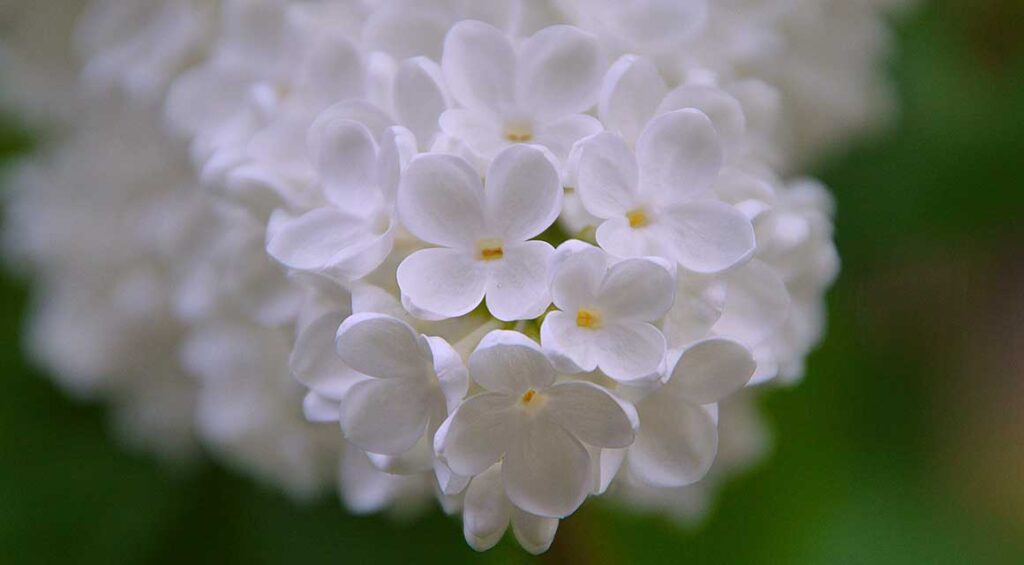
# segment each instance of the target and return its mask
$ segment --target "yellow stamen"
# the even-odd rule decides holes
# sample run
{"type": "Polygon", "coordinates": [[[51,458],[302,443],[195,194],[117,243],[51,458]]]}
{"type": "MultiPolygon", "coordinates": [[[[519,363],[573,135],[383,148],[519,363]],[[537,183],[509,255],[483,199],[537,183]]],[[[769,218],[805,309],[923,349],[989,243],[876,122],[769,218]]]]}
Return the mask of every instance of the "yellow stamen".
{"type": "Polygon", "coordinates": [[[636,209],[627,213],[626,216],[629,222],[631,228],[638,228],[646,226],[649,222],[648,216],[644,210],[640,209],[636,209]]]}
{"type": "Polygon", "coordinates": [[[505,129],[505,138],[509,141],[517,143],[532,141],[533,133],[530,123],[520,122],[511,122],[506,124],[505,129]]]}
{"type": "Polygon", "coordinates": [[[528,404],[532,401],[536,394],[536,392],[534,389],[530,389],[524,393],[524,394],[521,398],[521,402],[524,404],[528,404]]]}
{"type": "Polygon", "coordinates": [[[582,308],[578,310],[576,321],[578,327],[590,329],[598,329],[601,325],[601,317],[599,313],[595,311],[582,308]]]}
{"type": "Polygon", "coordinates": [[[502,242],[500,240],[492,238],[486,238],[478,241],[478,258],[482,260],[493,260],[502,259],[504,254],[502,242]]]}

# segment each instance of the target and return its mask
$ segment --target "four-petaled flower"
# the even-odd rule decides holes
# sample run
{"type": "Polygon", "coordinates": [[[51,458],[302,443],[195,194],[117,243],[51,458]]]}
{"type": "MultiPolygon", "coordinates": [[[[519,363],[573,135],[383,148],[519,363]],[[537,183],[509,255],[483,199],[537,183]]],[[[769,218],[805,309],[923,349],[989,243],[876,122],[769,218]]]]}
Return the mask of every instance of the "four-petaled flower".
{"type": "Polygon", "coordinates": [[[555,359],[563,358],[569,362],[566,369],[575,372],[600,370],[613,379],[627,381],[658,376],[667,347],[665,337],[652,323],[664,317],[671,307],[674,299],[675,283],[671,272],[660,259],[632,258],[614,263],[605,251],[573,239],[560,246],[552,258],[550,275],[552,296],[555,305],[559,310],[548,313],[541,327],[541,344],[554,354],[555,359]]]}
{"type": "Polygon", "coordinates": [[[597,243],[611,254],[621,256],[660,256],[677,262],[685,269],[700,273],[713,273],[725,270],[749,258],[755,249],[754,231],[750,221],[735,208],[714,198],[713,185],[720,171],[723,159],[717,132],[708,117],[697,110],[684,109],[661,115],[650,122],[637,141],[635,155],[620,136],[607,132],[598,134],[581,143],[578,165],[578,189],[583,205],[589,213],[604,220],[596,230],[597,243]]]}
{"type": "Polygon", "coordinates": [[[522,145],[507,148],[495,158],[488,170],[485,184],[467,161],[451,155],[427,154],[414,159],[403,176],[398,197],[398,214],[405,228],[421,240],[442,247],[419,250],[407,257],[398,267],[397,278],[404,302],[414,314],[426,318],[446,318],[464,315],[472,310],[486,297],[487,308],[494,317],[504,321],[535,318],[540,315],[550,303],[545,274],[548,259],[553,252],[552,245],[541,241],[530,241],[553,223],[560,210],[562,193],[559,176],[547,153],[539,148],[522,145]]]}
{"type": "Polygon", "coordinates": [[[633,443],[638,423],[635,409],[602,387],[586,381],[572,380],[556,383],[556,370],[540,346],[517,331],[494,330],[486,336],[468,359],[471,378],[486,391],[464,400],[439,429],[434,444],[437,454],[457,474],[468,476],[478,475],[500,460],[502,480],[508,499],[520,510],[542,517],[561,518],[575,512],[592,487],[590,446],[601,448],[623,448],[633,443]]]}

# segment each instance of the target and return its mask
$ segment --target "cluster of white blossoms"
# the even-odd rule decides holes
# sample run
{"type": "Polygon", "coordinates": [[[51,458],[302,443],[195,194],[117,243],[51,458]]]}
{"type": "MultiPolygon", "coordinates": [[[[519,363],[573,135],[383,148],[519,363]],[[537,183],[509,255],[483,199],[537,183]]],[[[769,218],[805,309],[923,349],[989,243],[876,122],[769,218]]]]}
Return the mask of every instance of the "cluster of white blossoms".
{"type": "Polygon", "coordinates": [[[447,513],[461,514],[466,540],[476,549],[490,548],[510,529],[528,552],[547,550],[559,524],[590,496],[606,494],[630,505],[686,517],[700,513],[712,485],[756,459],[768,441],[751,402],[761,388],[801,378],[804,358],[824,332],[824,293],[838,271],[829,194],[817,181],[791,176],[809,158],[884,116],[887,105],[879,65],[886,46],[885,2],[872,0],[500,0],[299,1],[295,0],[64,0],[51,14],[0,3],[16,30],[0,49],[14,107],[49,120],[51,142],[11,178],[3,237],[9,257],[37,282],[28,347],[66,389],[112,403],[120,429],[145,448],[179,460],[199,445],[243,470],[302,498],[336,486],[351,512],[408,511],[435,497],[447,513]],[[35,33],[51,21],[68,34],[35,33]]]}

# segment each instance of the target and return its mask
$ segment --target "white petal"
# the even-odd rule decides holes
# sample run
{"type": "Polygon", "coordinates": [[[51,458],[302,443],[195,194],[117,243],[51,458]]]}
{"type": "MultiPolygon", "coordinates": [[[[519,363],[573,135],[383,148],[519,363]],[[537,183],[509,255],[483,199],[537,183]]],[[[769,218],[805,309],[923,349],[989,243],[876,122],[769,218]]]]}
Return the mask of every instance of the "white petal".
{"type": "Polygon", "coordinates": [[[572,312],[553,311],[546,315],[541,327],[541,342],[544,348],[550,351],[553,363],[562,371],[567,373],[590,372],[597,368],[598,358],[595,350],[597,346],[594,331],[578,327],[576,320],[576,314],[572,312]]]}
{"type": "Polygon", "coordinates": [[[365,236],[363,218],[332,208],[317,208],[298,217],[284,222],[267,244],[267,251],[273,258],[289,268],[300,270],[316,271],[324,269],[338,252],[364,240],[365,236]]]}
{"type": "Polygon", "coordinates": [[[396,199],[402,173],[417,152],[416,138],[413,133],[404,127],[398,126],[392,126],[387,129],[380,138],[379,153],[376,165],[376,175],[377,183],[383,195],[386,204],[393,204],[396,199]]]}
{"type": "Polygon", "coordinates": [[[487,227],[508,242],[525,241],[538,235],[553,223],[560,211],[563,192],[557,170],[542,150],[524,145],[515,145],[507,148],[497,155],[488,169],[484,192],[484,204],[487,227]]]}
{"type": "Polygon", "coordinates": [[[467,394],[469,382],[468,371],[459,355],[445,339],[430,335],[427,339],[434,359],[434,370],[445,398],[448,412],[453,411],[467,394]]]}
{"type": "Polygon", "coordinates": [[[592,383],[583,381],[569,381],[554,385],[544,393],[547,401],[544,408],[553,420],[557,422],[581,441],[592,446],[606,448],[624,448],[632,443],[639,424],[637,413],[633,406],[617,398],[605,389],[592,383]]]}
{"type": "Polygon", "coordinates": [[[569,240],[559,246],[549,260],[549,278],[553,302],[559,309],[573,314],[581,307],[593,307],[601,284],[606,274],[608,261],[607,253],[592,245],[576,240],[569,240]]]}
{"type": "Polygon", "coordinates": [[[465,400],[442,425],[435,438],[434,444],[437,455],[445,461],[453,472],[465,476],[473,476],[483,471],[499,460],[507,450],[509,443],[516,433],[516,422],[512,412],[516,399],[505,394],[488,392],[473,396],[465,400]]]}
{"type": "Polygon", "coordinates": [[[362,58],[356,46],[341,34],[322,34],[310,43],[314,45],[306,55],[298,71],[296,82],[296,90],[313,108],[321,108],[335,101],[360,97],[364,95],[366,79],[362,58]]]}
{"type": "Polygon", "coordinates": [[[601,218],[609,218],[623,216],[639,207],[641,203],[637,192],[639,180],[639,174],[636,160],[632,152],[620,136],[610,133],[601,133],[582,142],[580,146],[577,179],[577,188],[584,206],[589,213],[601,218]]]}
{"type": "Polygon", "coordinates": [[[339,402],[317,394],[316,392],[309,391],[305,396],[303,400],[303,414],[308,421],[316,423],[331,422],[335,422],[339,420],[340,414],[340,409],[339,402]]]}
{"type": "Polygon", "coordinates": [[[656,67],[647,59],[634,55],[623,55],[608,71],[603,80],[598,103],[598,114],[609,130],[621,134],[625,139],[636,141],[667,91],[667,87],[656,67]]]}
{"type": "Polygon", "coordinates": [[[396,228],[395,223],[391,222],[383,233],[375,233],[376,226],[372,225],[370,220],[364,222],[364,231],[361,238],[350,245],[338,251],[328,262],[324,267],[324,274],[337,280],[346,282],[363,278],[377,269],[387,258],[393,247],[396,228]]]}
{"type": "Polygon", "coordinates": [[[711,338],[694,344],[685,350],[673,369],[667,387],[670,392],[698,404],[707,404],[717,402],[736,392],[745,386],[755,371],[756,364],[750,351],[739,343],[724,338],[711,338]]]}
{"type": "Polygon", "coordinates": [[[481,198],[483,190],[479,176],[463,159],[449,155],[437,154],[423,154],[412,160],[402,178],[397,201],[397,207],[400,220],[407,230],[421,240],[437,245],[470,249],[474,247],[478,239],[484,235],[484,216],[481,198]]]}
{"type": "Polygon", "coordinates": [[[484,551],[496,545],[505,532],[509,524],[512,508],[505,495],[501,477],[501,466],[497,464],[473,478],[466,491],[463,510],[463,531],[467,543],[477,551],[484,551]]]}
{"type": "Polygon", "coordinates": [[[598,293],[598,303],[605,314],[616,319],[652,322],[664,317],[673,304],[675,291],[675,281],[671,272],[662,264],[655,260],[642,258],[630,258],[622,261],[612,266],[605,277],[598,293]]]}
{"type": "MultiPolygon", "coordinates": [[[[625,215],[610,218],[599,225],[595,234],[597,243],[610,254],[621,257],[637,257],[658,255],[662,252],[661,235],[662,230],[657,230],[655,225],[639,229],[631,227],[625,215]]],[[[675,258],[675,253],[669,256],[675,258]]]]}
{"type": "Polygon", "coordinates": [[[597,330],[595,334],[597,342],[595,352],[599,368],[610,377],[619,381],[631,381],[656,377],[664,358],[666,347],[665,339],[659,330],[649,323],[622,321],[597,330]]]}
{"type": "Polygon", "coordinates": [[[753,228],[749,220],[732,206],[713,200],[699,200],[679,205],[664,211],[659,220],[664,226],[669,243],[679,264],[693,272],[709,274],[723,271],[748,259],[755,251],[755,240],[753,228]]]}
{"type": "Polygon", "coordinates": [[[530,319],[540,316],[551,303],[546,277],[547,261],[554,251],[551,245],[542,241],[528,241],[512,245],[505,245],[503,258],[493,262],[486,287],[486,300],[487,308],[494,317],[503,321],[530,319]]]}
{"type": "Polygon", "coordinates": [[[428,433],[421,435],[414,446],[397,455],[386,455],[368,452],[367,455],[373,465],[381,471],[394,475],[417,475],[433,470],[433,458],[432,439],[428,433]]]}
{"type": "Polygon", "coordinates": [[[491,160],[503,149],[513,144],[506,139],[500,122],[491,115],[468,109],[455,108],[444,111],[439,118],[439,128],[447,135],[467,146],[476,157],[491,160]]]}
{"type": "Polygon", "coordinates": [[[398,121],[413,132],[421,144],[428,144],[438,130],[438,121],[441,115],[451,104],[444,86],[440,68],[437,64],[425,57],[417,57],[403,61],[400,65],[394,79],[394,88],[393,101],[398,121]]]}
{"type": "Polygon", "coordinates": [[[317,118],[318,121],[332,122],[339,120],[350,120],[362,124],[370,131],[374,139],[378,139],[388,127],[396,125],[388,113],[372,103],[365,100],[347,100],[335,104],[322,112],[317,118]]]}
{"type": "Polygon", "coordinates": [[[519,107],[530,112],[536,120],[541,122],[569,114],[581,113],[595,104],[603,67],[598,45],[593,35],[571,26],[555,25],[539,31],[525,41],[520,49],[516,84],[519,107]]]}
{"type": "Polygon", "coordinates": [[[486,390],[499,392],[516,397],[523,394],[529,389],[540,390],[548,387],[554,382],[556,375],[554,370],[541,347],[520,332],[501,330],[495,330],[487,334],[469,357],[468,364],[471,378],[486,390]]]}
{"type": "Polygon", "coordinates": [[[790,310],[790,296],[784,283],[776,272],[763,262],[755,259],[726,275],[727,284],[724,307],[720,318],[714,326],[713,331],[718,335],[734,339],[750,346],[758,345],[776,333],[785,322],[790,310]]]}
{"type": "Polygon", "coordinates": [[[720,317],[725,301],[725,284],[721,281],[711,277],[679,273],[679,283],[674,304],[664,320],[662,328],[670,349],[682,347],[707,336],[711,328],[720,317]]]}
{"type": "Polygon", "coordinates": [[[722,165],[723,157],[718,134],[709,118],[697,110],[683,109],[662,115],[652,120],[637,141],[636,152],[640,173],[640,189],[662,205],[700,197],[709,194],[722,165]]]}
{"type": "Polygon", "coordinates": [[[455,99],[464,106],[471,109],[501,115],[513,107],[516,58],[512,45],[503,32],[492,26],[478,21],[462,21],[451,27],[445,39],[441,65],[447,83],[455,99]]]}
{"type": "Polygon", "coordinates": [[[483,261],[476,260],[467,250],[432,248],[417,251],[402,261],[397,270],[397,280],[403,296],[418,308],[442,318],[457,317],[471,312],[483,299],[488,281],[488,275],[483,261]]]}
{"type": "Polygon", "coordinates": [[[536,125],[533,139],[533,143],[545,146],[561,162],[565,162],[569,157],[571,150],[578,141],[603,131],[603,127],[600,121],[591,116],[583,114],[572,114],[550,122],[544,122],[536,125]]]}
{"type": "Polygon", "coordinates": [[[544,425],[539,419],[525,423],[519,434],[512,442],[505,456],[502,471],[506,493],[512,504],[525,511],[535,515],[554,518],[566,517],[575,511],[588,495],[590,484],[590,456],[583,444],[559,425],[544,425]]]}
{"type": "Polygon", "coordinates": [[[661,395],[656,392],[638,404],[642,426],[629,452],[628,459],[630,471],[635,477],[652,486],[662,488],[679,487],[694,483],[704,477],[714,461],[717,451],[718,438],[717,427],[717,410],[715,406],[699,406],[677,401],[671,395],[661,395]]]}
{"type": "Polygon", "coordinates": [[[368,49],[385,52],[398,59],[422,55],[436,59],[440,57],[444,36],[449,24],[441,14],[434,10],[422,9],[411,3],[393,3],[393,5],[372,11],[362,29],[362,42],[368,49]]]}
{"type": "Polygon", "coordinates": [[[340,424],[346,440],[361,448],[371,452],[388,455],[400,454],[414,447],[426,431],[428,419],[428,390],[425,383],[413,380],[388,378],[382,379],[375,378],[358,383],[351,387],[341,402],[340,424]]]}
{"type": "Polygon", "coordinates": [[[694,84],[680,86],[668,93],[658,108],[659,114],[687,108],[693,108],[701,111],[709,118],[715,127],[726,149],[730,151],[738,150],[746,129],[746,121],[741,105],[732,95],[714,86],[694,84]]]}
{"type": "Polygon", "coordinates": [[[341,399],[347,390],[355,383],[368,377],[357,372],[342,361],[335,348],[336,334],[345,317],[342,313],[331,313],[317,318],[300,330],[297,334],[289,362],[289,367],[296,380],[323,396],[336,401],[341,399]]]}
{"type": "Polygon", "coordinates": [[[359,313],[348,317],[337,330],[336,347],[339,355],[343,361],[355,370],[378,379],[424,380],[432,374],[432,361],[430,352],[414,329],[404,322],[389,316],[373,313],[359,313]]]}
{"type": "Polygon", "coordinates": [[[548,550],[554,539],[559,523],[559,519],[541,517],[513,508],[511,515],[512,528],[516,539],[524,550],[534,555],[542,554],[548,550]]]}
{"type": "MultiPolygon", "coordinates": [[[[597,460],[594,466],[595,484],[592,494],[599,495],[604,494],[618,474],[628,452],[628,448],[622,448],[618,449],[601,449],[596,458],[597,460]]],[[[592,459],[595,459],[593,452],[592,459]]]]}
{"type": "Polygon", "coordinates": [[[377,189],[376,175],[377,161],[377,147],[372,134],[364,125],[351,120],[327,115],[318,118],[310,128],[308,144],[314,164],[323,180],[325,196],[340,208],[348,210],[365,210],[364,201],[375,198],[377,189]]]}
{"type": "Polygon", "coordinates": [[[188,138],[202,130],[224,124],[239,112],[238,101],[244,99],[252,85],[252,74],[228,65],[202,65],[189,70],[180,75],[172,84],[167,96],[165,112],[168,124],[188,138]]]}

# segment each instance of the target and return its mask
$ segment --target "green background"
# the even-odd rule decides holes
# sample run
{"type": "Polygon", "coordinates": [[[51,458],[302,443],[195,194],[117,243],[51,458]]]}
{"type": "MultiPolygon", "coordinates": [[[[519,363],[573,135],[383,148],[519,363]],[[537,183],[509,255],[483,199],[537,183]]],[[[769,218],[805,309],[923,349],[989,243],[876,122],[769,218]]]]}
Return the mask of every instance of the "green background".
{"type": "MultiPolygon", "coordinates": [[[[1024,204],[1024,4],[1015,0],[956,0],[927,4],[897,25],[897,54],[888,67],[899,89],[902,113],[891,129],[817,166],[815,172],[832,187],[838,202],[837,234],[844,272],[829,298],[831,320],[827,341],[811,357],[804,383],[768,394],[763,406],[774,431],[774,448],[767,460],[723,489],[708,520],[688,531],[662,518],[637,516],[595,501],[563,523],[554,547],[543,559],[559,562],[816,563],[1024,563],[1024,204]]],[[[20,331],[26,309],[27,283],[3,274],[0,287],[0,563],[138,563],[183,562],[278,563],[532,561],[509,539],[484,555],[466,547],[458,522],[435,511],[411,523],[347,516],[333,497],[304,508],[208,462],[187,473],[170,473],[153,460],[123,450],[109,437],[103,407],[78,404],[62,395],[19,353],[20,331]]],[[[0,154],[7,161],[30,147],[11,119],[0,130],[0,154]]]]}

